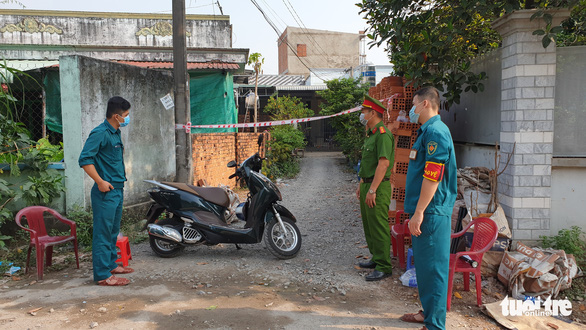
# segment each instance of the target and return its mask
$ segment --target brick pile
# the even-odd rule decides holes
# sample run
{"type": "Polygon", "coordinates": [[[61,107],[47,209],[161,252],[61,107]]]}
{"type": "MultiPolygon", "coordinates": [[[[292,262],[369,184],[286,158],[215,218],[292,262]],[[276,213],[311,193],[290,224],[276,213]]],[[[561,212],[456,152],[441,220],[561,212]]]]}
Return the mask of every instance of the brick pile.
{"type": "MultiPolygon", "coordinates": [[[[395,160],[393,166],[391,177],[392,192],[391,203],[392,210],[389,211],[389,225],[391,226],[396,223],[396,210],[403,210],[404,205],[407,169],[409,161],[409,154],[417,137],[417,131],[421,124],[413,124],[409,122],[400,122],[396,120],[402,110],[408,120],[408,113],[412,105],[413,94],[417,90],[411,85],[406,85],[405,78],[389,76],[384,78],[377,86],[370,88],[369,95],[382,101],[384,106],[388,109],[387,114],[383,115],[383,121],[385,125],[393,134],[395,141],[395,160]]],[[[409,217],[409,214],[403,214],[398,220],[400,224],[409,217]]]]}

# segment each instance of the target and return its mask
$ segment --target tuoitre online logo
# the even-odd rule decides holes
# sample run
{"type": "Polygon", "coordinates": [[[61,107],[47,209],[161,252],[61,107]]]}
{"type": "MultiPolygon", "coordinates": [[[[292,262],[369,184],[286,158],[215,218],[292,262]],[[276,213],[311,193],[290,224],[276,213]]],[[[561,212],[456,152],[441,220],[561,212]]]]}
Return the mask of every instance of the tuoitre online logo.
{"type": "Polygon", "coordinates": [[[567,299],[558,299],[552,300],[550,296],[543,303],[540,297],[527,297],[523,300],[509,299],[507,295],[500,304],[503,316],[569,316],[572,312],[572,303],[567,299]],[[541,309],[541,305],[543,305],[543,309],[541,309]]]}

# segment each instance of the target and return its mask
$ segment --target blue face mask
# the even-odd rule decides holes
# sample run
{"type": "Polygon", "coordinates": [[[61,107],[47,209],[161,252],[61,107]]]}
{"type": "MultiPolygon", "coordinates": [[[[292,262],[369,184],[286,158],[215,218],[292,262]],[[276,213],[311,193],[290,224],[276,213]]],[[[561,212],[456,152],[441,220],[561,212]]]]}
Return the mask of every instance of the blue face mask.
{"type": "Polygon", "coordinates": [[[423,103],[423,101],[413,106],[411,109],[409,113],[410,122],[415,124],[419,122],[418,121],[420,115],[419,113],[415,113],[415,110],[419,104],[423,103]]]}
{"type": "Polygon", "coordinates": [[[124,122],[120,123],[120,127],[125,127],[129,125],[130,119],[130,115],[129,115],[124,118],[124,122]]]}

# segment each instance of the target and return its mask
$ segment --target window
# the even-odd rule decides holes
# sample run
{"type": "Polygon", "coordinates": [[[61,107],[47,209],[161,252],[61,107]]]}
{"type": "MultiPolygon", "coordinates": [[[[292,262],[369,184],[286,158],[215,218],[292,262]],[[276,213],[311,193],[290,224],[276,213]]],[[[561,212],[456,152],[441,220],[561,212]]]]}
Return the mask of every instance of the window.
{"type": "Polygon", "coordinates": [[[300,57],[306,57],[307,55],[306,44],[297,44],[297,55],[300,57]]]}

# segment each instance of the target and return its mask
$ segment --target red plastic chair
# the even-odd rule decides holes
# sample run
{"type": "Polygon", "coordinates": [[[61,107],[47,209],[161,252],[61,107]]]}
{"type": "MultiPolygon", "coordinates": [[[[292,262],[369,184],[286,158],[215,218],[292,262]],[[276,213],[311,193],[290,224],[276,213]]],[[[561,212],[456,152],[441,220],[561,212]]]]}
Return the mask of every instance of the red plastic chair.
{"type": "Polygon", "coordinates": [[[50,208],[42,206],[31,206],[23,209],[18,212],[15,219],[18,226],[30,233],[31,239],[28,251],[25,273],[28,273],[31,250],[34,245],[36,253],[37,280],[42,280],[43,274],[43,257],[46,250],[46,267],[52,266],[52,260],[53,246],[71,241],[73,242],[77,266],[79,270],[78,243],[76,235],[76,226],[75,222],[67,219],[56,211],[50,208]],[[47,233],[44,220],[44,212],[50,213],[59,221],[70,226],[71,235],[67,236],[49,236],[47,233]],[[23,226],[21,223],[21,217],[25,217],[28,227],[23,226]]]}
{"type": "Polygon", "coordinates": [[[403,209],[396,212],[395,220],[395,224],[391,228],[391,235],[393,256],[398,257],[399,261],[400,267],[404,269],[406,268],[405,245],[405,238],[406,236],[409,240],[411,235],[408,226],[409,219],[406,219],[403,224],[400,224],[401,217],[404,213],[403,209]]]}
{"type": "Polygon", "coordinates": [[[451,307],[451,302],[453,287],[453,280],[455,272],[462,272],[464,277],[464,290],[469,292],[470,273],[474,273],[477,293],[477,305],[481,307],[482,303],[481,297],[482,293],[481,288],[481,266],[484,253],[492,247],[498,235],[498,228],[495,222],[488,218],[477,218],[469,223],[461,232],[451,234],[451,239],[464,235],[470,227],[474,226],[474,232],[472,244],[469,251],[458,252],[455,254],[450,254],[450,269],[448,287],[448,291],[447,310],[449,311],[451,307]],[[475,268],[465,261],[459,258],[464,255],[468,255],[472,260],[478,262],[478,266],[475,268]]]}

